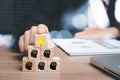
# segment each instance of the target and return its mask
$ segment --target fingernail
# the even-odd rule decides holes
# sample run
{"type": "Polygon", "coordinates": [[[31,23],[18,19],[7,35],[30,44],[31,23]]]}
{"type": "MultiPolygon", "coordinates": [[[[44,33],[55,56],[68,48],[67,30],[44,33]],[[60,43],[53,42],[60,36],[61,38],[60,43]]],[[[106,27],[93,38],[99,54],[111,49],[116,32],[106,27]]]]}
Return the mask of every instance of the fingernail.
{"type": "Polygon", "coordinates": [[[37,34],[41,34],[45,33],[45,31],[43,27],[38,27],[37,34]]]}
{"type": "Polygon", "coordinates": [[[41,34],[49,32],[48,31],[46,25],[41,24],[39,25],[38,26],[37,34],[41,34]]]}

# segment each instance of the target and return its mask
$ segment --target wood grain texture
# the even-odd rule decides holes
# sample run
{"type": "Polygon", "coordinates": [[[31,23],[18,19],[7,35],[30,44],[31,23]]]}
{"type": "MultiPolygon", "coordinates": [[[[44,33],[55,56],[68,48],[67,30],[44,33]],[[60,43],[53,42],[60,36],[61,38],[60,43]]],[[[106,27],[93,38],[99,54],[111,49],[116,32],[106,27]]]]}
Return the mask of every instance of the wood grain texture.
{"type": "Polygon", "coordinates": [[[17,53],[13,52],[9,49],[2,47],[0,47],[0,80],[9,80],[7,79],[12,80],[113,80],[115,79],[110,76],[111,75],[106,74],[99,70],[89,64],[90,62],[90,56],[69,56],[67,55],[62,51],[58,48],[56,47],[54,48],[55,54],[56,52],[55,56],[59,56],[60,57],[60,61],[61,65],[60,70],[59,72],[22,72],[22,54],[17,53]]]}

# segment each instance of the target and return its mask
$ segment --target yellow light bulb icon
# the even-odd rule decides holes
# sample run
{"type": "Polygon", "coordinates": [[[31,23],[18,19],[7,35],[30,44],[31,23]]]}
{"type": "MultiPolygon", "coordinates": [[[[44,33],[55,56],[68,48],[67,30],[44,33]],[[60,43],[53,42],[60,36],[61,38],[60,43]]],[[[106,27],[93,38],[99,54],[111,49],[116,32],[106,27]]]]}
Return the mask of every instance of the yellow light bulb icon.
{"type": "Polygon", "coordinates": [[[37,40],[37,44],[40,44],[38,45],[43,46],[45,43],[45,39],[44,38],[40,38],[38,39],[37,40]]]}

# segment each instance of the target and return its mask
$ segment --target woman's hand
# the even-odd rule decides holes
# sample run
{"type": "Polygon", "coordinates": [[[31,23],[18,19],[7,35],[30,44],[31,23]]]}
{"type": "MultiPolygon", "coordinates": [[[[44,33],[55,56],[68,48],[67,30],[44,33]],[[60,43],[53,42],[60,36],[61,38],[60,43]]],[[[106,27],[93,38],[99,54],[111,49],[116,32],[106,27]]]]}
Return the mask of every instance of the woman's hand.
{"type": "Polygon", "coordinates": [[[110,27],[110,28],[103,29],[97,28],[86,28],[83,32],[79,32],[75,34],[74,38],[78,38],[87,39],[100,40],[106,39],[115,38],[120,36],[120,33],[118,29],[114,27],[110,27]]]}
{"type": "Polygon", "coordinates": [[[36,33],[39,34],[48,33],[49,35],[49,31],[47,26],[43,24],[41,24],[37,26],[32,26],[31,29],[30,29],[26,31],[25,32],[22,36],[20,36],[18,44],[19,44],[19,48],[21,53],[27,53],[28,51],[28,45],[32,45],[36,43],[34,43],[35,39],[35,35],[36,33]]]}

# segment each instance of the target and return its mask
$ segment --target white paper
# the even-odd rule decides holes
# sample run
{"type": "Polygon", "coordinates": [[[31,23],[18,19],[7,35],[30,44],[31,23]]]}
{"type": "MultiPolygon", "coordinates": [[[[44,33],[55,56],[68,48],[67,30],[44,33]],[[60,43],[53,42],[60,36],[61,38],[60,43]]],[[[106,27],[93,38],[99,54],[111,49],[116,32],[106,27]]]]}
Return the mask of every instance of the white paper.
{"type": "Polygon", "coordinates": [[[96,41],[92,40],[78,39],[74,39],[75,38],[71,39],[52,39],[55,44],[56,44],[61,48],[67,53],[70,55],[90,55],[105,54],[120,54],[120,41],[116,40],[113,39],[113,40],[96,41]]]}

